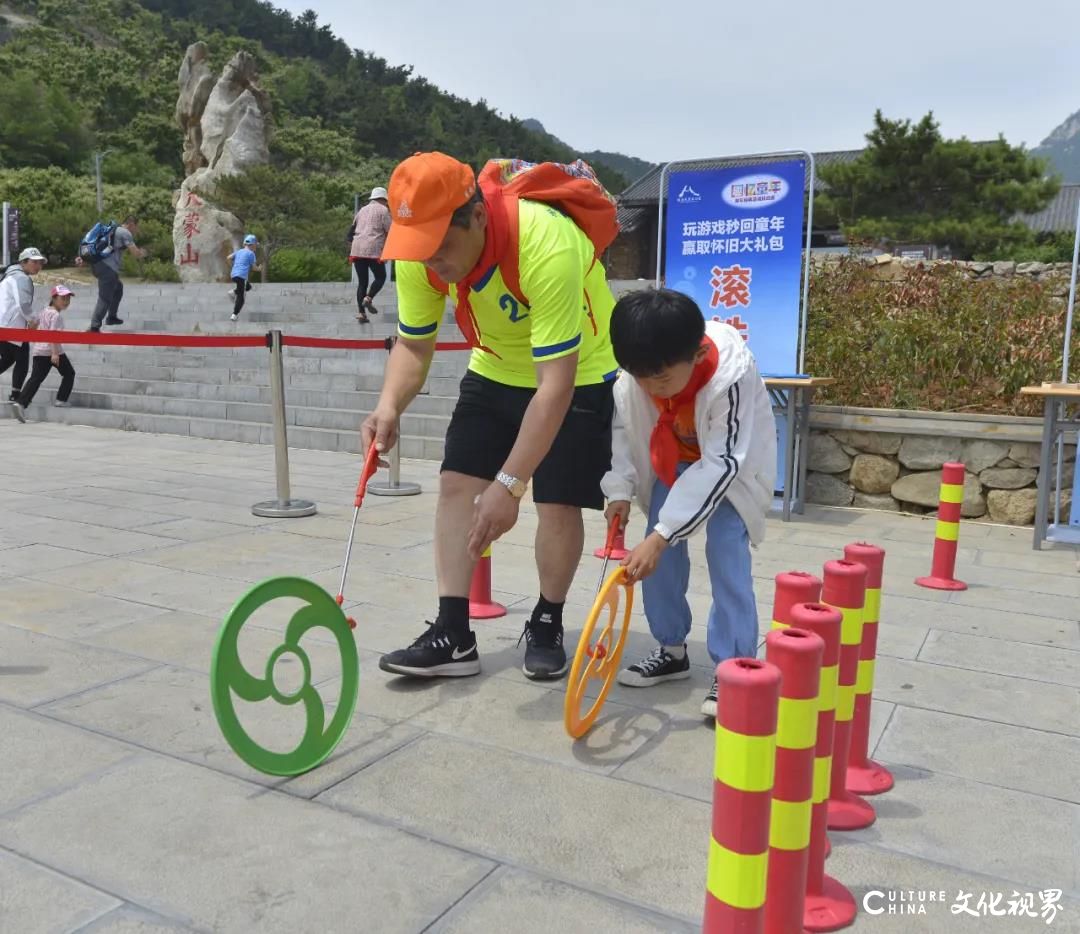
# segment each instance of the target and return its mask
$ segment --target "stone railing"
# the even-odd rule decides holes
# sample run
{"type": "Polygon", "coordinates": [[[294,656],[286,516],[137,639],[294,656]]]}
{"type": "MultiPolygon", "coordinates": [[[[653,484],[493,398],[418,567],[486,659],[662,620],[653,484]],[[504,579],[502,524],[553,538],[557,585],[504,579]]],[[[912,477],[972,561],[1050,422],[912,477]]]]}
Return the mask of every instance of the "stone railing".
{"type": "MultiPolygon", "coordinates": [[[[1034,418],[899,411],[820,406],[812,410],[806,498],[812,503],[919,513],[937,510],[942,464],[952,461],[964,462],[966,468],[962,516],[1014,525],[1032,524],[1035,512],[1042,420],[1034,418]]],[[[1063,512],[1069,510],[1076,452],[1073,445],[1068,446],[1062,480],[1063,512]]]]}

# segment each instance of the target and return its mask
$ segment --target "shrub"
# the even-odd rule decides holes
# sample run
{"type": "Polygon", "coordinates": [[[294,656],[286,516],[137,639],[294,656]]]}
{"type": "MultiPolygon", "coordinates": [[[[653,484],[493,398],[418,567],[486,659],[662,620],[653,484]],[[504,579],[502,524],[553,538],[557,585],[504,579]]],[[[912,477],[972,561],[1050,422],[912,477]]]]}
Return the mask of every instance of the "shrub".
{"type": "MultiPolygon", "coordinates": [[[[807,337],[807,372],[838,378],[838,383],[818,396],[821,403],[886,408],[1036,414],[1042,405],[1017,395],[1021,386],[1059,379],[1066,306],[1046,285],[1024,278],[1001,280],[972,280],[962,268],[948,265],[912,268],[900,279],[882,280],[871,267],[850,256],[836,263],[818,265],[812,273],[807,337]]],[[[1073,339],[1074,380],[1080,367],[1080,341],[1073,339]]]]}
{"type": "Polygon", "coordinates": [[[315,282],[348,281],[350,277],[350,270],[344,252],[298,248],[282,248],[272,255],[269,268],[269,282],[315,282]]]}

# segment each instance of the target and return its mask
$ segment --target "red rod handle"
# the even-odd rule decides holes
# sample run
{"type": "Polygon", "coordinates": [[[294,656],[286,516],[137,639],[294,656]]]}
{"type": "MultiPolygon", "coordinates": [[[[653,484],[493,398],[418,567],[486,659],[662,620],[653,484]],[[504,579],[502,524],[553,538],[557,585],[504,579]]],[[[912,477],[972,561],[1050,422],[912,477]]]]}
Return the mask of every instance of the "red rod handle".
{"type": "Polygon", "coordinates": [[[620,517],[616,513],[613,517],[609,526],[608,533],[604,548],[604,557],[609,559],[614,546],[615,540],[619,532],[621,525],[620,517]]]}
{"type": "Polygon", "coordinates": [[[378,468],[379,453],[374,442],[370,446],[366,456],[364,464],[355,493],[354,506],[358,508],[361,506],[365,495],[368,482],[373,475],[377,472],[378,468]]]}

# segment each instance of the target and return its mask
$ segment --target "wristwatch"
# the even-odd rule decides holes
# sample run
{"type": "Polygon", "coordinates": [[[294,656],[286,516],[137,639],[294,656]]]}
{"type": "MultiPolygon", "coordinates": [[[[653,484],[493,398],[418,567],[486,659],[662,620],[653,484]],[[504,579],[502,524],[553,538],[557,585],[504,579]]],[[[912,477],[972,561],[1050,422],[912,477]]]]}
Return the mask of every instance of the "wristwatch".
{"type": "Polygon", "coordinates": [[[504,486],[515,499],[520,499],[525,493],[528,487],[528,483],[501,471],[496,474],[496,481],[504,486]]]}

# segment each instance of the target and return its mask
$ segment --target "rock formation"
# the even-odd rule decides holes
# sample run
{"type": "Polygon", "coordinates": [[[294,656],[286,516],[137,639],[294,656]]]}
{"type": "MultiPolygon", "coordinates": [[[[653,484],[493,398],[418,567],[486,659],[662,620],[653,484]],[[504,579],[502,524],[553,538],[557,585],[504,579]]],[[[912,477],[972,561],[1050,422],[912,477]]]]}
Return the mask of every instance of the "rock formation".
{"type": "Polygon", "coordinates": [[[173,230],[175,257],[182,281],[227,281],[230,268],[226,256],[239,246],[245,231],[237,218],[212,203],[218,178],[269,162],[269,98],[259,86],[255,60],[247,52],[237,52],[216,80],[207,64],[208,52],[206,45],[199,41],[188,47],[178,77],[180,91],[175,116],[184,134],[183,159],[186,175],[177,196],[173,230]]]}

